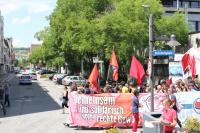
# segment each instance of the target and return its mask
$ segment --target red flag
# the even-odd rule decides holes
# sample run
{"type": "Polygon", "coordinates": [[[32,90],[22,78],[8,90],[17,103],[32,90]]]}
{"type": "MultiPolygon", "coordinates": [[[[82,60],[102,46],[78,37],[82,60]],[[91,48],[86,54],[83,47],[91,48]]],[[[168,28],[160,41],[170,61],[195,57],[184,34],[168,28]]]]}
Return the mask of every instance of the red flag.
{"type": "Polygon", "coordinates": [[[132,60],[130,70],[130,76],[136,78],[137,78],[138,84],[139,85],[141,85],[143,79],[145,75],[145,72],[143,67],[141,63],[137,60],[135,56],[132,56],[132,60]]]}
{"type": "Polygon", "coordinates": [[[196,75],[196,64],[195,57],[193,56],[190,62],[190,67],[192,75],[192,78],[195,79],[196,75]]]}
{"type": "Polygon", "coordinates": [[[167,82],[168,86],[170,86],[172,83],[172,78],[168,79],[167,82]]]}
{"type": "Polygon", "coordinates": [[[97,66],[97,64],[95,64],[91,73],[88,79],[88,82],[91,82],[89,83],[94,85],[94,87],[99,88],[98,85],[97,78],[98,80],[99,72],[97,66]]]}
{"type": "Polygon", "coordinates": [[[112,54],[110,60],[110,65],[112,66],[113,74],[113,80],[117,81],[118,79],[118,71],[119,67],[115,53],[114,48],[112,50],[112,54]]]}
{"type": "Polygon", "coordinates": [[[190,62],[190,56],[187,52],[185,55],[184,53],[184,57],[183,55],[181,62],[182,62],[183,71],[185,71],[187,68],[190,62]]]}

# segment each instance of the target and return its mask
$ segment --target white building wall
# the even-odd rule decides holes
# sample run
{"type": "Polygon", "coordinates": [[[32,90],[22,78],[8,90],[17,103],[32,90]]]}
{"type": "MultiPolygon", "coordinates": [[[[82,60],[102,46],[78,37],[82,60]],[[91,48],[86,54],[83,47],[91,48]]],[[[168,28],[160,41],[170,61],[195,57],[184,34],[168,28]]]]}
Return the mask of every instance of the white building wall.
{"type": "Polygon", "coordinates": [[[189,35],[189,39],[190,47],[193,48],[200,50],[200,46],[199,48],[197,44],[197,39],[199,39],[200,41],[200,32],[198,33],[197,33],[189,35]]]}

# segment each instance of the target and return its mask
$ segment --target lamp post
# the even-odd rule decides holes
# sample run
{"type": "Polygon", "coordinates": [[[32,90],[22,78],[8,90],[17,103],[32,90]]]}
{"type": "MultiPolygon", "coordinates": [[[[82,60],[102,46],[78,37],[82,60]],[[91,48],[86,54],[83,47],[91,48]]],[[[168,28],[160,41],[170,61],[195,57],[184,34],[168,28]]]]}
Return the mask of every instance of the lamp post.
{"type": "Polygon", "coordinates": [[[152,79],[154,74],[152,73],[154,73],[153,70],[153,57],[152,53],[153,49],[153,42],[154,40],[153,27],[154,29],[153,25],[154,27],[153,22],[154,24],[153,18],[153,14],[150,14],[149,19],[149,58],[150,64],[149,62],[150,67],[147,67],[151,69],[149,74],[149,84],[151,88],[151,112],[154,112],[154,92],[153,81],[152,79]]]}
{"type": "MultiPolygon", "coordinates": [[[[154,112],[154,83],[153,78],[154,74],[153,65],[153,54],[152,56],[153,49],[153,45],[154,41],[156,41],[154,33],[154,24],[153,15],[154,14],[150,13],[149,18],[149,60],[148,64],[149,78],[148,76],[149,85],[151,88],[151,112],[154,112]]],[[[175,35],[171,35],[170,40],[171,41],[167,42],[167,46],[168,44],[169,46],[174,48],[174,52],[175,50],[175,46],[177,46],[181,45],[180,43],[176,41],[176,39],[175,35]]],[[[166,36],[161,36],[158,40],[162,41],[161,40],[167,41],[166,36]]],[[[150,8],[150,6],[148,5],[141,5],[145,8],[149,10],[150,8]]]]}
{"type": "MultiPolygon", "coordinates": [[[[153,57],[152,53],[153,49],[154,35],[154,26],[153,15],[154,14],[150,13],[149,18],[149,57],[148,66],[148,70],[149,78],[148,76],[149,85],[151,89],[151,112],[154,112],[154,92],[153,81],[152,79],[154,74],[152,73],[154,73],[153,70],[153,57]]],[[[150,9],[150,6],[148,5],[142,5],[146,10],[147,8],[149,12],[150,9]]]]}
{"type": "Polygon", "coordinates": [[[182,45],[177,41],[176,42],[176,38],[175,35],[171,35],[170,37],[170,41],[168,42],[167,43],[168,46],[173,47],[174,52],[175,51],[175,47],[178,46],[182,45]]]}

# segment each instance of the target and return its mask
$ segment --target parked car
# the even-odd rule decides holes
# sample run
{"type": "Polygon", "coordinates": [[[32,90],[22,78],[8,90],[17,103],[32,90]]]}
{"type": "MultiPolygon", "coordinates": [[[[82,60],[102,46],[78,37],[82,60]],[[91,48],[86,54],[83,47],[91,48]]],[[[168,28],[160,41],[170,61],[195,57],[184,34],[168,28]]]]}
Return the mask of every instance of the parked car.
{"type": "Polygon", "coordinates": [[[48,76],[49,80],[53,80],[53,78],[56,73],[54,74],[49,74],[48,76]]]}
{"type": "Polygon", "coordinates": [[[66,79],[71,77],[69,76],[67,76],[63,78],[62,81],[62,85],[66,85],[65,84],[66,81],[64,80],[68,80],[66,79]]]}
{"type": "Polygon", "coordinates": [[[39,69],[38,74],[42,75],[45,74],[50,74],[57,73],[55,71],[47,70],[40,70],[39,69]]]}
{"type": "Polygon", "coordinates": [[[57,79],[63,75],[64,74],[56,74],[54,75],[52,80],[55,82],[57,82],[57,79]]]}
{"type": "Polygon", "coordinates": [[[31,75],[27,74],[22,74],[19,78],[19,84],[32,84],[32,80],[31,75]]]}
{"type": "Polygon", "coordinates": [[[58,77],[57,78],[57,83],[62,85],[62,79],[66,77],[67,75],[68,74],[64,74],[58,77]]]}
{"type": "Polygon", "coordinates": [[[35,73],[30,73],[30,75],[32,79],[33,80],[37,80],[37,74],[35,73]]]}
{"type": "Polygon", "coordinates": [[[85,85],[86,84],[86,80],[82,77],[78,76],[67,76],[63,81],[64,84],[62,85],[72,85],[73,82],[76,82],[77,85],[85,85]]]}

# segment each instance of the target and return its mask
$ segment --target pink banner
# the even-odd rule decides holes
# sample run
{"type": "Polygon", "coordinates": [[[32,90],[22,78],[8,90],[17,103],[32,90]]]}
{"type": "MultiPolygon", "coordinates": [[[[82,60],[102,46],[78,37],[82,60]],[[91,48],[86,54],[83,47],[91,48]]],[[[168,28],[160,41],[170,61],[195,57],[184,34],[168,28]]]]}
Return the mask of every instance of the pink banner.
{"type": "MultiPolygon", "coordinates": [[[[69,96],[69,102],[71,121],[74,125],[76,125],[88,127],[130,127],[134,121],[134,119],[132,116],[132,106],[133,98],[132,100],[133,94],[111,93],[93,94],[87,95],[74,93],[70,93],[69,96]]],[[[149,112],[150,110],[150,100],[151,102],[150,94],[140,94],[139,99],[140,97],[140,102],[143,106],[140,110],[140,114],[143,112],[149,112]]],[[[161,106],[161,102],[166,98],[166,95],[156,94],[155,97],[155,103],[156,111],[158,111],[163,108],[161,106]]],[[[142,123],[142,119],[141,118],[139,123],[140,127],[142,123]]]]}

